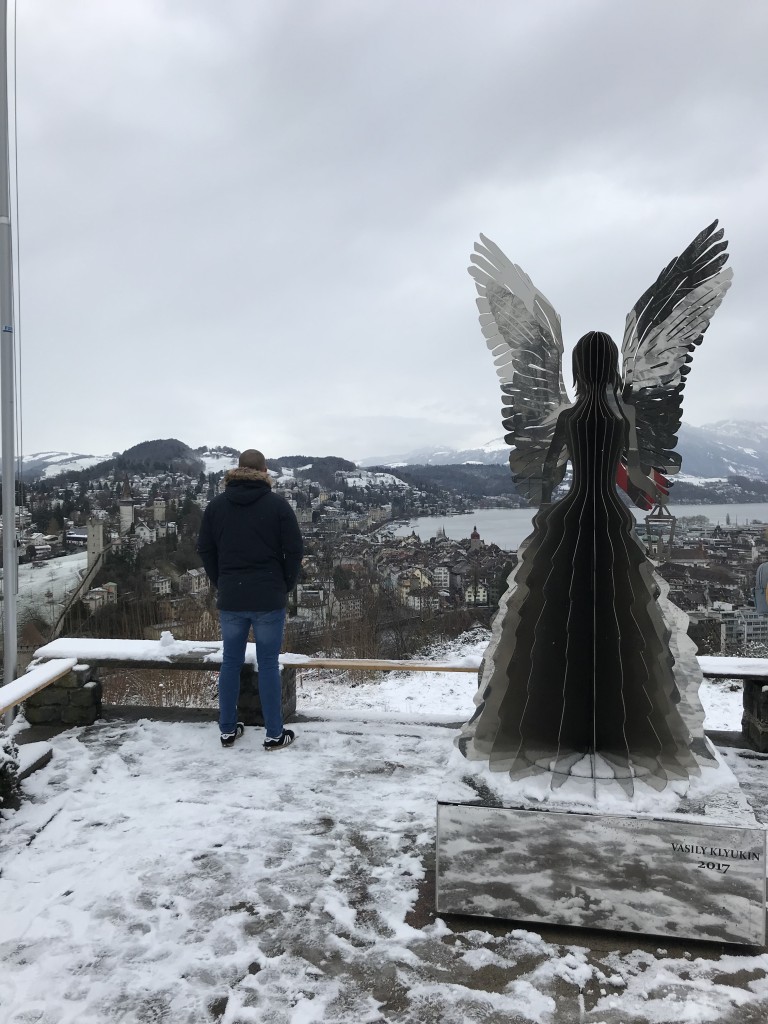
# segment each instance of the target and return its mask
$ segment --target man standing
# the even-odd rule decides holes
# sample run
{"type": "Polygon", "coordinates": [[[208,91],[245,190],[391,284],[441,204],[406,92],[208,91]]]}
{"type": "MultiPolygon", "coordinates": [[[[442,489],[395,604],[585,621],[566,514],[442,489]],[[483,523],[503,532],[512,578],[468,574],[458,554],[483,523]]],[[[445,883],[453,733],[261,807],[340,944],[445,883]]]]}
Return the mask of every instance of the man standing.
{"type": "Polygon", "coordinates": [[[249,449],[241,454],[238,467],[225,473],[225,490],[210,502],[204,512],[197,547],[209,580],[218,590],[217,599],[223,643],[223,657],[219,680],[219,697],[221,744],[226,747],[232,746],[245,727],[237,721],[237,704],[248,635],[252,626],[256,648],[259,692],[266,730],[265,751],[281,749],[293,742],[294,732],[283,727],[281,678],[278,658],[282,645],[288,594],[296,585],[303,552],[303,542],[294,512],[284,499],[272,493],[265,457],[260,451],[249,449]]]}

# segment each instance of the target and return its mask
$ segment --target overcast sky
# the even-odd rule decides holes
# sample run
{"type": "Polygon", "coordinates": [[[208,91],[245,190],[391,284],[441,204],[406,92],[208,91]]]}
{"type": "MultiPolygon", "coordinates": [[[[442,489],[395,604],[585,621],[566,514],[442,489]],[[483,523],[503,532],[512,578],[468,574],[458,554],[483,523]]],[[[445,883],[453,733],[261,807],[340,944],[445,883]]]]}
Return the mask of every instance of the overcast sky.
{"type": "Polygon", "coordinates": [[[268,454],[364,456],[403,452],[427,445],[472,446],[500,436],[500,402],[494,367],[477,325],[474,287],[465,267],[480,230],[523,267],[560,312],[566,341],[566,384],[571,385],[569,351],[582,332],[602,328],[621,341],[626,313],[660,270],[717,216],[730,241],[735,281],[696,356],[685,394],[685,420],[695,426],[725,418],[768,420],[765,322],[768,219],[768,5],[750,0],[482,0],[18,0],[18,156],[24,452],[60,449],[103,455],[151,438],[177,437],[187,443],[261,448],[268,454]]]}

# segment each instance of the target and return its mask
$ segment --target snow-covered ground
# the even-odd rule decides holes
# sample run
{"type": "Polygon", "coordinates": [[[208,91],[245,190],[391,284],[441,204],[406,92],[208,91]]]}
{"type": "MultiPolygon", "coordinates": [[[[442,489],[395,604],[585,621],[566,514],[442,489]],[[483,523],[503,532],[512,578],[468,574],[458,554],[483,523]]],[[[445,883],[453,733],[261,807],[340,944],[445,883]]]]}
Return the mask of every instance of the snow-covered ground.
{"type": "MultiPolygon", "coordinates": [[[[3,1024],[200,1024],[383,1022],[390,1024],[507,1024],[513,1022],[612,1024],[727,1022],[753,1024],[768,1019],[768,953],[701,944],[508,926],[479,919],[438,919],[432,913],[435,803],[456,729],[432,722],[464,719],[471,710],[476,681],[472,674],[390,674],[359,685],[306,672],[300,685],[296,745],[276,755],[262,752],[263,731],[251,728],[232,750],[221,750],[215,724],[102,722],[55,737],[53,762],[24,783],[27,800],[0,820],[0,1014],[3,1024]]],[[[729,749],[723,755],[741,781],[760,821],[768,819],[768,760],[729,749]]],[[[709,728],[739,729],[741,694],[726,684],[704,686],[709,728]]],[[[481,631],[430,650],[429,657],[454,658],[481,654],[488,634],[481,631]]]]}
{"type": "Polygon", "coordinates": [[[18,613],[19,621],[23,622],[29,614],[36,611],[42,614],[49,621],[60,613],[64,603],[77,586],[80,578],[80,572],[85,570],[87,565],[87,554],[83,551],[47,561],[39,565],[26,564],[19,566],[19,584],[18,613]]]}
{"type": "Polygon", "coordinates": [[[705,713],[705,728],[714,731],[740,731],[743,706],[743,686],[740,680],[719,680],[705,679],[700,688],[700,697],[705,713]]]}
{"type": "MultiPolygon", "coordinates": [[[[445,727],[393,724],[376,715],[372,721],[321,720],[301,724],[296,745],[277,756],[262,752],[260,730],[251,730],[231,752],[219,748],[215,726],[157,722],[105,723],[59,735],[52,764],[26,782],[27,802],[2,822],[0,862],[0,1000],[4,1024],[102,1024],[122,1022],[309,1024],[313,1022],[446,1022],[655,1022],[760,1021],[768,1010],[768,955],[637,938],[627,945],[608,935],[566,934],[457,920],[443,921],[430,914],[435,800],[454,733],[445,727]]],[[[727,758],[737,772],[763,768],[730,752],[727,758]]]]}
{"type": "Polygon", "coordinates": [[[204,466],[204,470],[206,474],[218,473],[238,466],[238,457],[229,453],[219,451],[215,450],[207,450],[199,454],[204,466]]]}
{"type": "MultiPolygon", "coordinates": [[[[400,716],[423,716],[432,721],[466,721],[474,711],[473,699],[477,690],[477,676],[473,673],[420,673],[396,672],[372,675],[360,682],[360,675],[351,677],[345,672],[321,670],[307,670],[298,674],[297,705],[299,711],[326,710],[379,711],[400,716]]],[[[742,701],[742,686],[739,681],[723,680],[704,680],[700,691],[707,729],[721,731],[739,731],[741,727],[742,701]]],[[[435,644],[421,655],[425,660],[455,662],[470,657],[482,658],[490,638],[490,631],[477,628],[455,641],[435,644]]]]}

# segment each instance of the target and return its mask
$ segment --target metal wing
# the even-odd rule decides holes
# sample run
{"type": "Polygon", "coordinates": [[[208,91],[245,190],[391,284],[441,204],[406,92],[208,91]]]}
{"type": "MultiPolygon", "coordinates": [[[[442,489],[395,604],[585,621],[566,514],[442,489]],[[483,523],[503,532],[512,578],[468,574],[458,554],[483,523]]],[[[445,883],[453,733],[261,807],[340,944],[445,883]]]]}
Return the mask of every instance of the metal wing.
{"type": "Polygon", "coordinates": [[[634,409],[636,448],[631,443],[626,457],[632,474],[633,465],[647,477],[653,468],[665,475],[677,473],[682,461],[675,450],[682,416],[682,394],[695,347],[700,343],[713,315],[731,284],[732,270],[723,268],[728,258],[722,229],[716,231],[718,222],[714,220],[683,252],[664,269],[653,286],[646,291],[628,315],[622,349],[625,403],[634,409]]]}
{"type": "Polygon", "coordinates": [[[480,324],[488,347],[493,355],[502,390],[502,422],[506,431],[505,440],[511,445],[510,466],[518,492],[536,504],[551,500],[552,490],[564,477],[568,457],[565,448],[550,452],[558,416],[570,405],[563,382],[562,363],[563,344],[559,316],[550,303],[518,266],[514,265],[494,243],[481,234],[471,257],[472,265],[468,269],[476,284],[480,324]]]}

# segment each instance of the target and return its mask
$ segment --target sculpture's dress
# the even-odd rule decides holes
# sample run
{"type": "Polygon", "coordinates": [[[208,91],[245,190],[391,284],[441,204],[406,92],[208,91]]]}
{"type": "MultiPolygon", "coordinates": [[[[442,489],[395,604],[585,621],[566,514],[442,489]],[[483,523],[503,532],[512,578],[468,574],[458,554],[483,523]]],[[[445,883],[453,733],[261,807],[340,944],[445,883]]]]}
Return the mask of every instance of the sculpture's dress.
{"type": "Polygon", "coordinates": [[[534,532],[525,543],[515,579],[516,589],[500,607],[501,624],[495,623],[496,647],[489,653],[477,710],[458,743],[467,757],[488,760],[492,769],[521,774],[549,770],[556,784],[573,772],[629,780],[637,774],[658,785],[699,772],[689,749],[690,736],[676,705],[678,699],[668,638],[656,600],[657,590],[646,555],[634,532],[634,519],[616,492],[616,470],[629,425],[618,394],[617,349],[607,334],[592,334],[583,338],[573,356],[579,394],[574,405],[560,415],[553,444],[555,458],[565,442],[572,460],[572,487],[562,499],[542,506],[534,520],[534,532]],[[603,760],[592,757],[592,771],[585,770],[584,756],[596,754],[603,760]]]}

